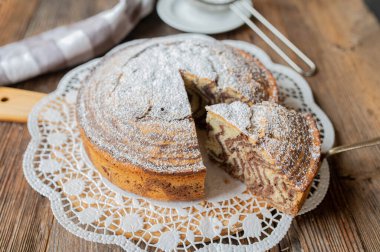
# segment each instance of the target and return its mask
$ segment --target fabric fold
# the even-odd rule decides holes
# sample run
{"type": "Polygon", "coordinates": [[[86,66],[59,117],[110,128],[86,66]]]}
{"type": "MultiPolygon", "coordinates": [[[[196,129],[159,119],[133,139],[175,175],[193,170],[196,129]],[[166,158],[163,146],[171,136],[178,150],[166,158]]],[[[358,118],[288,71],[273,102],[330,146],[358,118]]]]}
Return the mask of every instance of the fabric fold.
{"type": "Polygon", "coordinates": [[[10,84],[19,82],[45,73],[54,71],[78,64],[86,61],[104,53],[122,40],[135,26],[140,20],[152,11],[155,0],[120,0],[118,4],[111,9],[105,11],[86,19],[70,25],[58,27],[35,36],[0,47],[0,85],[10,84]]]}

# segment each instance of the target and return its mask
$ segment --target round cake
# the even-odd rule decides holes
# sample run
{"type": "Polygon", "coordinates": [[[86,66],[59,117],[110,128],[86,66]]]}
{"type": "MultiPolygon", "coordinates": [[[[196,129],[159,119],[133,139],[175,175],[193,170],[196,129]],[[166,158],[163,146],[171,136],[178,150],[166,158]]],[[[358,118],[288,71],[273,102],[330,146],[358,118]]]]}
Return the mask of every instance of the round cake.
{"type": "Polygon", "coordinates": [[[204,183],[206,172],[199,149],[194,119],[204,119],[204,106],[219,103],[230,103],[234,101],[241,101],[249,105],[263,101],[277,101],[277,86],[271,73],[253,56],[243,51],[226,45],[207,36],[195,35],[178,35],[146,40],[136,44],[125,46],[107,55],[98,63],[81,88],[77,99],[77,117],[81,135],[87,154],[100,173],[117,186],[134,193],[151,198],[163,200],[192,200],[204,197],[204,183]]]}

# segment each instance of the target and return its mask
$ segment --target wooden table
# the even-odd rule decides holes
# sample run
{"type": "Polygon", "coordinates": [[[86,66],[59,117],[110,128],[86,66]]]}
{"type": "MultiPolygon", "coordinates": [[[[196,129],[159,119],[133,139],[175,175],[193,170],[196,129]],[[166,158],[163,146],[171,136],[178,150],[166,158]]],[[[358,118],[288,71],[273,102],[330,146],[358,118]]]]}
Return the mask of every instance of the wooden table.
{"type": "MultiPolygon", "coordinates": [[[[314,93],[316,101],[332,120],[336,130],[336,144],[345,144],[380,136],[380,26],[372,14],[366,9],[361,0],[310,0],[306,1],[292,0],[256,0],[255,5],[267,18],[316,62],[320,70],[316,76],[307,79],[314,93]]],[[[272,251],[380,251],[380,147],[350,152],[333,157],[330,161],[332,169],[331,185],[325,199],[317,209],[305,215],[296,217],[287,235],[272,251]]],[[[48,200],[33,190],[25,180],[22,170],[22,157],[30,138],[26,125],[17,123],[0,123],[0,251],[120,251],[120,247],[93,243],[76,237],[62,228],[54,218],[48,200]]],[[[0,0],[0,46],[41,32],[54,27],[83,19],[113,5],[116,1],[96,0],[27,0],[0,0]]],[[[125,40],[179,33],[163,23],[154,12],[139,24],[125,40]]],[[[48,93],[54,90],[59,80],[67,71],[45,75],[16,85],[14,87],[48,93]]],[[[265,49],[275,61],[283,63],[271,50],[246,27],[241,27],[235,31],[215,36],[219,39],[237,39],[251,42],[265,49]]]]}

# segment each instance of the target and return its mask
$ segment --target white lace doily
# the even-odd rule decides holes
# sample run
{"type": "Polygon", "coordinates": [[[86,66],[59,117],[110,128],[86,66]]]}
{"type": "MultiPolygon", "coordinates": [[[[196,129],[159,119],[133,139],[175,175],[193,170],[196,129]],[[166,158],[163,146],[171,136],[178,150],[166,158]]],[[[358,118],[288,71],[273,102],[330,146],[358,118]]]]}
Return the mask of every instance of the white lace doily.
{"type": "MultiPolygon", "coordinates": [[[[280,241],[289,229],[292,218],[267,205],[250,194],[242,183],[230,177],[210,161],[206,159],[207,173],[206,186],[207,196],[205,200],[189,202],[162,202],[152,200],[123,191],[104,179],[92,165],[83,150],[75,118],[75,106],[77,92],[84,78],[100,59],[96,59],[72,70],[62,79],[56,91],[46,97],[35,106],[29,117],[28,126],[32,138],[24,157],[23,167],[25,176],[29,183],[36,191],[49,198],[54,215],[62,226],[75,235],[90,241],[118,245],[128,251],[142,251],[149,248],[154,251],[187,250],[216,251],[258,251],[270,249],[280,241]]],[[[274,74],[278,82],[281,97],[285,105],[301,111],[311,112],[316,119],[321,133],[324,151],[332,147],[334,139],[334,132],[331,122],[314,102],[310,88],[304,79],[292,70],[284,66],[272,63],[268,56],[260,49],[250,44],[239,41],[225,41],[225,43],[241,48],[257,56],[274,74]]],[[[326,160],[322,165],[319,175],[315,179],[309,196],[300,214],[314,209],[324,198],[329,184],[329,169],[326,160]]]]}

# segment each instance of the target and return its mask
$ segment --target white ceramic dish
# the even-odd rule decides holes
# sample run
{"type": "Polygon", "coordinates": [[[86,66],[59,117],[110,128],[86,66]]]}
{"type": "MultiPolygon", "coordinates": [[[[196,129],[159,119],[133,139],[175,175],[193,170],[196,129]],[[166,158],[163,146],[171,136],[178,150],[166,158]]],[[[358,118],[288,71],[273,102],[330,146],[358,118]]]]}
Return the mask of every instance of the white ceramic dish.
{"type": "MultiPolygon", "coordinates": [[[[229,8],[207,7],[203,4],[196,3],[196,0],[159,0],[157,4],[157,10],[158,14],[163,21],[174,28],[186,32],[191,32],[207,34],[215,34],[229,31],[238,28],[245,23],[234,13],[229,8]]],[[[249,11],[244,11],[245,16],[250,16],[249,11]]],[[[252,4],[252,1],[248,0],[241,0],[247,2],[252,4]]]]}

